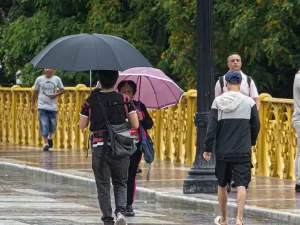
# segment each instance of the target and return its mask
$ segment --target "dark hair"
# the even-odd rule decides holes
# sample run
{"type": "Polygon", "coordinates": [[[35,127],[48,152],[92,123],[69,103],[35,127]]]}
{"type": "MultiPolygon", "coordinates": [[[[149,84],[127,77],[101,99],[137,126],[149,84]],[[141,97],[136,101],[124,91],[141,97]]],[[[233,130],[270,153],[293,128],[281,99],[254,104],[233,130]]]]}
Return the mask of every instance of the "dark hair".
{"type": "Polygon", "coordinates": [[[123,87],[127,84],[131,87],[133,91],[133,94],[134,96],[137,90],[137,86],[135,82],[131,80],[124,80],[120,82],[117,87],[118,91],[120,92],[123,87]]]}
{"type": "Polygon", "coordinates": [[[233,55],[238,55],[241,59],[241,55],[239,53],[235,52],[231,52],[228,56],[227,59],[227,61],[229,57],[233,55]]]}
{"type": "Polygon", "coordinates": [[[119,75],[118,71],[110,70],[96,70],[98,71],[94,71],[94,73],[98,74],[99,80],[102,88],[107,88],[105,89],[112,88],[113,88],[116,83],[119,76],[119,75]]]}

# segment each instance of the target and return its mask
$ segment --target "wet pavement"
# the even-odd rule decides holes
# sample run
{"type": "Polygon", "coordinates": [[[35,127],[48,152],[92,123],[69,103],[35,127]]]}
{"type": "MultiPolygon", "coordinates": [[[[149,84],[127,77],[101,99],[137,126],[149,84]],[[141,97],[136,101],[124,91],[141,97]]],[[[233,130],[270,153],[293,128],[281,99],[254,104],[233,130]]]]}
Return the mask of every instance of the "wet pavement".
{"type": "MultiPolygon", "coordinates": [[[[86,178],[93,178],[93,174],[91,168],[91,151],[89,155],[86,159],[86,151],[76,150],[65,150],[55,149],[50,152],[42,152],[41,148],[26,146],[6,145],[0,144],[0,162],[7,162],[22,165],[26,165],[30,166],[78,176],[86,178]]],[[[289,213],[298,216],[300,215],[300,193],[295,193],[294,189],[295,181],[263,177],[253,177],[248,190],[247,205],[261,209],[276,210],[276,212],[289,213]]],[[[201,194],[185,195],[182,193],[183,187],[183,183],[190,168],[181,164],[177,164],[164,161],[155,161],[152,166],[151,181],[147,182],[146,178],[147,164],[142,162],[141,166],[143,173],[137,175],[137,186],[176,196],[181,196],[194,197],[198,199],[210,200],[217,201],[217,194],[201,194]]],[[[158,216],[157,218],[165,218],[161,221],[170,221],[174,223],[185,224],[212,224],[211,220],[217,212],[211,212],[211,210],[199,209],[188,209],[181,206],[176,209],[173,204],[170,211],[168,206],[152,205],[139,200],[135,206],[143,209],[141,213],[145,212],[162,213],[162,217],[158,216]],[[184,222],[176,222],[181,220],[184,218],[184,222]],[[188,222],[190,217],[192,221],[188,222]],[[170,217],[169,211],[172,213],[170,217]]],[[[266,223],[261,221],[257,223],[250,218],[250,223],[245,224],[288,224],[281,222],[270,222],[266,223]]],[[[236,191],[234,190],[229,196],[229,202],[236,202],[236,191]]],[[[91,191],[89,196],[95,205],[94,195],[91,191]]],[[[171,224],[169,223],[132,223],[135,224],[171,224]]],[[[97,206],[94,207],[97,212],[97,206]]],[[[145,218],[144,215],[139,217],[145,218]]],[[[1,216],[0,218],[0,225],[1,225],[1,216]]]]}
{"type": "MultiPolygon", "coordinates": [[[[1,169],[0,182],[0,225],[47,225],[51,224],[56,225],[71,225],[84,224],[91,225],[102,224],[100,219],[101,214],[98,208],[98,203],[94,192],[88,190],[84,190],[79,186],[70,186],[65,183],[59,183],[45,182],[38,177],[34,176],[26,176],[23,172],[1,169]]],[[[165,204],[161,205],[156,203],[142,201],[137,199],[134,205],[136,212],[136,217],[128,218],[128,224],[145,225],[154,225],[158,224],[163,225],[175,224],[194,225],[198,224],[205,225],[213,224],[213,220],[216,215],[215,212],[180,206],[176,207],[165,204]]],[[[261,219],[245,218],[245,224],[257,225],[262,224],[279,225],[283,222],[269,221],[261,219]]],[[[234,219],[230,218],[230,224],[234,224],[234,219]]]]}

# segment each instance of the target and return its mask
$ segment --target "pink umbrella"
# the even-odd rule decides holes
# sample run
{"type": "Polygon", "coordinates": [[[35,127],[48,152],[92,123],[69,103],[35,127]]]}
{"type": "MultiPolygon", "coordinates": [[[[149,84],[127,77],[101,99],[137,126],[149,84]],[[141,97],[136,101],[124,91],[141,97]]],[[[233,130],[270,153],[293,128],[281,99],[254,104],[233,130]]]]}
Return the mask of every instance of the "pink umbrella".
{"type": "Polygon", "coordinates": [[[137,91],[133,99],[143,102],[148,109],[161,109],[169,106],[178,104],[183,96],[183,90],[170,78],[160,70],[158,69],[147,67],[135,67],[137,68],[132,68],[119,73],[119,78],[117,84],[124,80],[130,80],[134,81],[137,85],[137,91]]]}
{"type": "Polygon", "coordinates": [[[119,72],[119,76],[117,84],[124,80],[130,80],[134,81],[137,85],[137,91],[134,97],[134,100],[138,100],[144,103],[148,109],[161,109],[169,106],[178,104],[183,96],[183,90],[170,78],[160,70],[158,69],[147,67],[137,67],[126,70],[123,72],[119,72]]]}

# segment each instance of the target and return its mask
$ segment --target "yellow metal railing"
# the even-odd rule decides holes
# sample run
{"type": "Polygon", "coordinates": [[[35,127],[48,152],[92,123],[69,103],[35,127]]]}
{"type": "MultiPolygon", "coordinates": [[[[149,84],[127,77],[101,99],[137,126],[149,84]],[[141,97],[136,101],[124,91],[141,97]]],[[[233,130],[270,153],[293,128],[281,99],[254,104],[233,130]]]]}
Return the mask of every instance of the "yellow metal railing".
{"type": "MultiPolygon", "coordinates": [[[[267,94],[262,94],[260,97],[262,102],[260,111],[261,129],[257,144],[253,149],[253,155],[252,159],[254,167],[252,173],[256,175],[276,177],[288,179],[294,179],[294,161],[296,149],[296,135],[294,130],[291,125],[291,121],[293,108],[293,101],[288,99],[276,99],[267,94]]],[[[154,126],[149,132],[154,142],[156,154],[156,159],[181,163],[191,166],[195,157],[196,147],[196,128],[194,125],[194,115],[196,111],[196,101],[197,93],[194,89],[184,93],[184,96],[178,105],[159,110],[149,111],[154,121],[154,126]]],[[[31,114],[30,109],[31,99],[33,88],[22,88],[18,86],[10,88],[0,88],[0,142],[27,145],[42,146],[42,139],[39,133],[39,125],[37,113],[31,114]]],[[[80,106],[84,100],[89,94],[89,88],[80,84],[75,87],[66,87],[64,95],[58,97],[58,118],[56,135],[54,135],[54,147],[61,149],[86,149],[88,146],[88,138],[89,132],[87,129],[83,131],[77,129],[77,123],[79,119],[80,106]]]]}

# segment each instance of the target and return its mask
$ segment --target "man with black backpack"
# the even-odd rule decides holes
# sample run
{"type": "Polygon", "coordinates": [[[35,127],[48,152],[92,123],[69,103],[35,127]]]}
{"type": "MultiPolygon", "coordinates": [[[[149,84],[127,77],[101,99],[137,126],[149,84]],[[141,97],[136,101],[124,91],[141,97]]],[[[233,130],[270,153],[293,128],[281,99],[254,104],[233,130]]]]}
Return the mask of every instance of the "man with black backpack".
{"type": "MultiPolygon", "coordinates": [[[[252,98],[255,101],[258,111],[260,107],[260,102],[258,93],[257,88],[254,81],[251,77],[246,75],[241,71],[242,63],[240,55],[234,53],[234,54],[229,55],[227,59],[227,63],[229,70],[237,71],[241,73],[242,75],[242,81],[241,85],[240,92],[245,95],[252,98]]],[[[225,84],[225,76],[220,76],[215,86],[215,97],[221,96],[220,95],[225,92],[229,92],[225,84]]]]}
{"type": "Polygon", "coordinates": [[[79,129],[85,129],[90,122],[90,131],[93,133],[91,142],[92,144],[92,166],[95,178],[97,188],[99,204],[103,215],[101,218],[105,225],[126,225],[127,223],[125,218],[127,198],[127,187],[128,171],[130,160],[130,156],[136,149],[134,139],[130,137],[131,133],[131,129],[138,129],[139,125],[137,114],[132,102],[128,97],[114,91],[114,86],[118,78],[118,71],[95,71],[99,75],[99,79],[102,89],[95,89],[83,104],[78,125],[79,129]],[[115,211],[116,219],[115,224],[112,214],[110,191],[111,179],[114,187],[114,193],[116,209],[115,211]],[[128,118],[128,126],[126,121],[128,118]],[[127,132],[129,135],[125,136],[127,132]]]}

